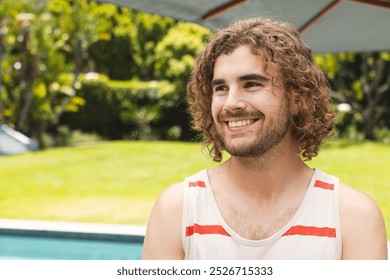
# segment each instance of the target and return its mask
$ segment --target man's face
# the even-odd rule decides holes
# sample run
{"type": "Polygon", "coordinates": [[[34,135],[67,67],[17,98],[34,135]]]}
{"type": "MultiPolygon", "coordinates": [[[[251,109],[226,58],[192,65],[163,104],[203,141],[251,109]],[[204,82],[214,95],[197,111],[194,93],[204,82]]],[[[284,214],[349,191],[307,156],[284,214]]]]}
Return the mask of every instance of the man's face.
{"type": "Polygon", "coordinates": [[[289,105],[286,100],[285,91],[278,68],[275,64],[269,62],[266,71],[263,57],[252,53],[250,47],[245,45],[239,47],[228,55],[222,54],[217,59],[214,68],[214,76],[212,82],[213,95],[212,104],[212,114],[214,122],[225,148],[232,156],[245,157],[255,157],[263,154],[278,144],[287,134],[290,116],[289,105]]]}

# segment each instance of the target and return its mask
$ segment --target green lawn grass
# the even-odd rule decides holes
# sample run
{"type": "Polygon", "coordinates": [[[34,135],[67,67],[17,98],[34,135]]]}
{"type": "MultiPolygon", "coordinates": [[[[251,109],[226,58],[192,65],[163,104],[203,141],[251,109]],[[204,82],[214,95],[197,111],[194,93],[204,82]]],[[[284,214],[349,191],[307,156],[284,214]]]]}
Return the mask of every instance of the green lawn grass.
{"type": "Polygon", "coordinates": [[[96,145],[76,148],[61,148],[14,156],[0,157],[0,218],[56,220],[110,223],[139,224],[146,224],[152,205],[162,190],[171,184],[207,166],[211,166],[212,162],[200,151],[200,144],[195,144],[172,142],[133,142],[119,141],[117,142],[103,142],[96,145]]]}
{"type": "MultiPolygon", "coordinates": [[[[165,142],[146,142],[115,141],[111,142],[102,142],[89,146],[53,149],[20,155],[0,157],[0,218],[15,219],[33,219],[145,225],[154,202],[161,192],[169,185],[204,168],[209,168],[215,165],[201,150],[201,145],[197,143],[165,142]]],[[[318,157],[308,164],[339,177],[343,182],[367,193],[378,203],[384,213],[387,225],[390,225],[390,172],[386,172],[390,165],[390,146],[381,144],[367,142],[349,145],[346,141],[333,141],[325,146],[318,157]]]]}

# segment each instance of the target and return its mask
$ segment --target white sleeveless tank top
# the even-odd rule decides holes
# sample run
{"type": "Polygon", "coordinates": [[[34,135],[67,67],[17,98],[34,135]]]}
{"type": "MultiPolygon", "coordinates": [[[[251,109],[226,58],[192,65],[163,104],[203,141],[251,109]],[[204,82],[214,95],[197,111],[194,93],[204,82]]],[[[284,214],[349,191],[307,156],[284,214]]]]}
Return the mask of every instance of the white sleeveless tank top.
{"type": "Polygon", "coordinates": [[[304,198],[299,208],[291,220],[273,236],[260,240],[251,240],[243,238],[234,232],[225,222],[217,206],[208,176],[207,170],[203,170],[185,180],[185,184],[182,227],[182,242],[185,254],[185,259],[234,259],[238,260],[251,259],[263,259],[274,260],[278,259],[291,260],[305,260],[309,259],[318,260],[334,260],[341,259],[341,252],[342,248],[339,215],[339,180],[315,168],[315,170],[304,198]]]}

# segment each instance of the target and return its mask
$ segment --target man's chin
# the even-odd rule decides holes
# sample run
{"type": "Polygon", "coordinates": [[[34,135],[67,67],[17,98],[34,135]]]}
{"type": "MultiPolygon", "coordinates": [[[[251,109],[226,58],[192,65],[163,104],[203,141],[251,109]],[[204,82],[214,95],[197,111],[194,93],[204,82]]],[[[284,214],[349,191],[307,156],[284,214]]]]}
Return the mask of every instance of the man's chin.
{"type": "Polygon", "coordinates": [[[227,145],[229,146],[225,146],[225,149],[231,156],[249,158],[253,158],[258,156],[262,154],[264,152],[259,151],[258,146],[256,145],[227,145]]]}

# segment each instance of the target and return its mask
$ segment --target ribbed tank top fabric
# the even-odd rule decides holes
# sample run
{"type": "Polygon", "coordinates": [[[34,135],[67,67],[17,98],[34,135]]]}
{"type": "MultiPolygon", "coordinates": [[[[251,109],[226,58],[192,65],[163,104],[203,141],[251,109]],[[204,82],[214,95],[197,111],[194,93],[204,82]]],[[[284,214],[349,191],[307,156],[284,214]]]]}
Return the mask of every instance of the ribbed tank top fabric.
{"type": "Polygon", "coordinates": [[[219,210],[209,181],[207,168],[196,174],[185,179],[182,227],[182,242],[185,254],[185,259],[202,260],[215,260],[230,259],[243,260],[247,259],[288,260],[334,260],[341,259],[341,238],[339,214],[339,180],[319,170],[315,169],[302,203],[293,217],[284,227],[271,237],[260,240],[251,240],[243,238],[234,232],[226,223],[219,210]]]}

